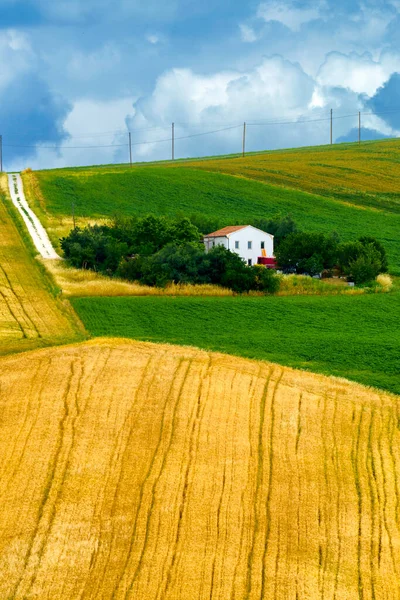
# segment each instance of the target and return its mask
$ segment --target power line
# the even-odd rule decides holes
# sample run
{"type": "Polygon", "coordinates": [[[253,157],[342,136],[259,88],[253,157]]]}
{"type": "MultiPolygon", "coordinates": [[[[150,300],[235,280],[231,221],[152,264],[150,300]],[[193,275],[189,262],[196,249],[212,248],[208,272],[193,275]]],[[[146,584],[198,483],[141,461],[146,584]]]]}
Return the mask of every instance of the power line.
{"type": "MultiPolygon", "coordinates": [[[[163,126],[138,128],[130,130],[118,130],[93,134],[84,134],[77,136],[68,138],[68,141],[88,137],[99,138],[107,135],[128,134],[129,138],[129,143],[117,143],[94,145],[62,145],[62,142],[56,145],[26,144],[2,144],[2,148],[40,149],[55,150],[70,150],[124,148],[129,147],[131,153],[132,146],[139,146],[156,144],[173,142],[173,155],[174,157],[175,141],[188,139],[215,134],[236,129],[243,128],[243,124],[234,124],[216,129],[176,137],[175,132],[175,125],[185,125],[174,122],[172,129],[172,137],[160,139],[139,141],[132,143],[131,136],[131,132],[165,130],[171,128],[163,126]]],[[[290,120],[279,120],[275,119],[271,120],[262,119],[254,122],[246,122],[244,129],[244,139],[247,126],[291,125],[317,123],[331,121],[331,143],[333,142],[332,131],[332,123],[337,120],[348,118],[358,117],[360,129],[360,123],[361,115],[375,116],[400,113],[400,109],[387,109],[389,110],[376,112],[369,111],[345,114],[333,114],[332,109],[327,117],[313,118],[302,118],[290,120]]],[[[198,124],[191,127],[199,127],[202,125],[198,124]]]]}
{"type": "MultiPolygon", "coordinates": [[[[4,144],[3,147],[18,148],[34,148],[59,150],[60,148],[65,149],[88,149],[125,147],[129,146],[128,142],[123,144],[116,144],[96,146],[43,146],[39,144],[35,145],[22,145],[4,144]]],[[[175,137],[175,140],[180,140],[207,135],[213,134],[241,127],[243,125],[237,125],[229,127],[223,128],[216,130],[193,134],[185,136],[175,137]]],[[[163,139],[135,142],[130,145],[135,146],[159,143],[168,142],[171,142],[171,137],[163,139]]]]}

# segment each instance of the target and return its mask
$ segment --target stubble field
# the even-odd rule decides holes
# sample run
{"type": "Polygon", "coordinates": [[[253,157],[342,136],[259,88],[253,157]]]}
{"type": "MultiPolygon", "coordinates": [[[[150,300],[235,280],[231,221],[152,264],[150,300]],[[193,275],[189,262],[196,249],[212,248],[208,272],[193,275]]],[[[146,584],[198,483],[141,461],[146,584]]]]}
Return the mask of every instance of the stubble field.
{"type": "Polygon", "coordinates": [[[1,378],[0,403],[3,416],[0,432],[1,475],[0,482],[0,597],[14,599],[94,599],[179,600],[333,599],[342,600],[399,598],[400,540],[400,407],[398,397],[372,391],[350,383],[272,365],[184,348],[100,339],[94,343],[34,352],[0,359],[1,378]]]}

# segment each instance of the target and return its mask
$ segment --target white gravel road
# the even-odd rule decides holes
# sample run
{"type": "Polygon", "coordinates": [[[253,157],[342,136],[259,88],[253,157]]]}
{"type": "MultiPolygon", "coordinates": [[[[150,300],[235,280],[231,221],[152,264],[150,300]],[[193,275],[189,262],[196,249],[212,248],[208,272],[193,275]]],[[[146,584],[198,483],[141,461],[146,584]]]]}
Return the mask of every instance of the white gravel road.
{"type": "Polygon", "coordinates": [[[50,259],[59,259],[61,258],[54,249],[44,228],[36,215],[29,206],[26,200],[24,193],[22,180],[20,174],[9,174],[8,177],[9,187],[12,201],[14,205],[20,213],[24,221],[33,240],[35,246],[43,258],[50,259]]]}

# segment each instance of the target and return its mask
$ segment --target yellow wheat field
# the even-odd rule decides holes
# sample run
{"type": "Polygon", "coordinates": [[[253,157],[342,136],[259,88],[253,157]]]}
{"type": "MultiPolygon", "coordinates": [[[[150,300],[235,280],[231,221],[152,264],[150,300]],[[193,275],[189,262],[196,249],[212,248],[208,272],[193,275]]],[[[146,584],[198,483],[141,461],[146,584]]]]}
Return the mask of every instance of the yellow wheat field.
{"type": "Polygon", "coordinates": [[[79,326],[76,318],[68,306],[55,298],[49,291],[49,282],[27,250],[17,228],[10,215],[11,202],[7,194],[7,180],[5,175],[0,175],[0,354],[16,350],[20,350],[50,343],[60,343],[65,340],[77,339],[79,326]]]}
{"type": "Polygon", "coordinates": [[[400,399],[346,382],[267,364],[184,348],[111,340],[100,340],[75,346],[42,350],[0,359],[1,384],[0,391],[0,598],[17,600],[44,599],[227,600],[294,599],[395,599],[400,597],[400,399]]]}

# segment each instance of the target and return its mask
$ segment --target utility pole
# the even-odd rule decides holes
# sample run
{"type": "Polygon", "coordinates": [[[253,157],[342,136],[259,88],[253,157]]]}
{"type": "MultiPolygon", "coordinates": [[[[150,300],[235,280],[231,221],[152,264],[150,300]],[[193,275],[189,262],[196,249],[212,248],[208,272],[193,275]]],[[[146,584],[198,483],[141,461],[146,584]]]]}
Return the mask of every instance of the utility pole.
{"type": "Polygon", "coordinates": [[[175,125],[173,121],[172,126],[172,161],[176,160],[175,159],[175,125]]]}
{"type": "Polygon", "coordinates": [[[243,127],[243,137],[242,150],[242,154],[243,158],[245,156],[246,142],[246,122],[244,122],[243,127]]]}
{"type": "Polygon", "coordinates": [[[358,125],[359,123],[358,132],[358,142],[360,145],[361,141],[361,112],[359,110],[359,121],[358,125]]]}
{"type": "Polygon", "coordinates": [[[330,114],[330,143],[332,146],[333,142],[333,109],[331,109],[330,114]]]}
{"type": "Polygon", "coordinates": [[[130,162],[130,167],[132,167],[132,147],[131,136],[131,132],[129,132],[129,146],[130,162]]]}
{"type": "Polygon", "coordinates": [[[0,173],[4,172],[3,171],[3,156],[2,139],[2,135],[0,135],[0,173]]]}

